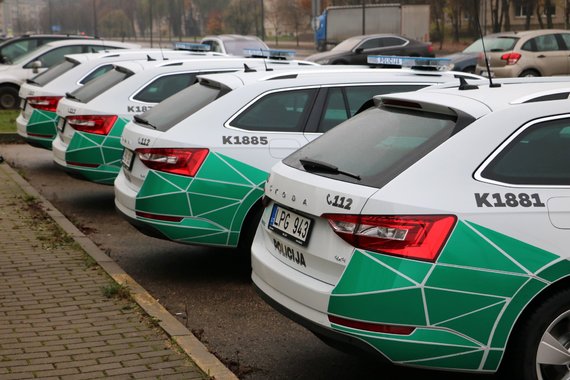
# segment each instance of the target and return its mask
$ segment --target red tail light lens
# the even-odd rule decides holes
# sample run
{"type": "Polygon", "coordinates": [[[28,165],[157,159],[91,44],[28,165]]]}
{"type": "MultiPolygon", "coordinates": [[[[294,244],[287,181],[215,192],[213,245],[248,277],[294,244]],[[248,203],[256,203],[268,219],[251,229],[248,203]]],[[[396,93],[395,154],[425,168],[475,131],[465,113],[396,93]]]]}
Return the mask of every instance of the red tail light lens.
{"type": "Polygon", "coordinates": [[[501,56],[501,60],[506,61],[506,65],[513,65],[517,63],[521,57],[521,54],[513,52],[509,53],[506,53],[501,56]]]}
{"type": "Polygon", "coordinates": [[[330,322],[336,324],[356,329],[376,332],[393,334],[404,335],[409,335],[414,332],[415,327],[382,324],[360,321],[352,320],[340,317],[329,315],[328,318],[330,322]]]}
{"type": "Polygon", "coordinates": [[[68,116],[66,119],[68,125],[72,126],[75,130],[85,132],[102,135],[107,135],[116,121],[118,117],[115,115],[79,115],[75,116],[68,116]]]}
{"type": "Polygon", "coordinates": [[[354,247],[381,253],[413,259],[423,260],[432,262],[436,260],[442,248],[456,223],[456,215],[423,215],[401,216],[378,216],[356,215],[326,214],[322,216],[327,219],[336,234],[354,247]]]}
{"type": "Polygon", "coordinates": [[[140,160],[149,168],[154,170],[187,176],[195,176],[205,159],[209,151],[203,148],[140,148],[135,150],[140,160]]]}
{"type": "Polygon", "coordinates": [[[29,97],[26,99],[28,104],[32,107],[36,109],[41,110],[52,112],[56,112],[57,106],[59,102],[62,97],[60,96],[40,96],[38,97],[29,97]]]}

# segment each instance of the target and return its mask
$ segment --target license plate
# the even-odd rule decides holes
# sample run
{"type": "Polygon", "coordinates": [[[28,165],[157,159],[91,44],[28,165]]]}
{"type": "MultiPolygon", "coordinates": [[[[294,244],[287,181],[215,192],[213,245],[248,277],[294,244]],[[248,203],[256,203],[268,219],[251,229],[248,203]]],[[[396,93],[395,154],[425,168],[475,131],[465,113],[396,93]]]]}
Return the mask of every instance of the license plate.
{"type": "Polygon", "coordinates": [[[270,219],[269,218],[268,228],[282,236],[303,246],[307,246],[309,239],[313,220],[311,219],[300,215],[290,210],[275,204],[273,207],[270,219]]]}
{"type": "Polygon", "coordinates": [[[60,117],[58,121],[57,128],[58,131],[62,134],[63,134],[65,126],[66,121],[65,118],[60,117]]]}
{"type": "Polygon", "coordinates": [[[124,149],[122,159],[122,163],[125,168],[130,171],[131,169],[134,157],[133,151],[132,151],[128,149],[124,149]]]}

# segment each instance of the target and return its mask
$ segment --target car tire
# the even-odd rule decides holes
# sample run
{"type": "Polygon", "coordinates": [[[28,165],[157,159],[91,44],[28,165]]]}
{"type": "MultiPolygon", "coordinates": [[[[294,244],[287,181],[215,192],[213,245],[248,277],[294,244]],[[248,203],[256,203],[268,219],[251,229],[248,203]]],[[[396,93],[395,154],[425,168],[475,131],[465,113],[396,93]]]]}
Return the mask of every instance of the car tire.
{"type": "Polygon", "coordinates": [[[518,76],[521,77],[539,77],[540,75],[540,73],[535,70],[531,69],[527,69],[529,70],[525,70],[518,76]]]}
{"type": "Polygon", "coordinates": [[[14,109],[18,107],[19,103],[18,88],[9,85],[0,86],[0,109],[14,109]]]}
{"type": "Polygon", "coordinates": [[[537,308],[528,316],[517,330],[517,334],[509,344],[509,350],[506,354],[504,366],[501,370],[506,378],[524,380],[546,380],[566,378],[562,374],[567,374],[570,363],[570,288],[554,294],[544,301],[539,303],[537,308]]]}
{"type": "Polygon", "coordinates": [[[253,242],[257,228],[262,216],[263,210],[261,203],[258,202],[251,208],[243,223],[242,228],[240,234],[237,250],[240,254],[250,257],[251,253],[251,246],[253,242]]]}

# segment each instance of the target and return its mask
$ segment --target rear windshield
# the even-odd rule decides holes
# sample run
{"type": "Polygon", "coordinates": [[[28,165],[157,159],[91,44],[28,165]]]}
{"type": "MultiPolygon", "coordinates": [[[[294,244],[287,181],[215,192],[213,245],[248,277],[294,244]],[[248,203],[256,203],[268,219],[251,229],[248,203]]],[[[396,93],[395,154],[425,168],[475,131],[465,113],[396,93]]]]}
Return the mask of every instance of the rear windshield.
{"type": "Polygon", "coordinates": [[[343,173],[324,170],[309,170],[315,174],[353,183],[380,188],[450,137],[454,133],[456,125],[456,117],[446,115],[409,110],[373,107],[351,118],[287,157],[283,162],[300,170],[304,170],[300,160],[308,160],[331,165],[343,173]]]}
{"type": "Polygon", "coordinates": [[[485,49],[490,52],[496,52],[509,51],[513,49],[515,45],[519,38],[514,36],[502,36],[504,37],[485,38],[484,41],[485,45],[485,49]]]}
{"type": "Polygon", "coordinates": [[[187,88],[170,97],[159,103],[148,111],[140,115],[136,115],[134,119],[137,124],[144,127],[157,130],[164,132],[166,131],[220,97],[228,93],[230,89],[217,85],[213,85],[208,82],[203,81],[187,88]]]}
{"type": "Polygon", "coordinates": [[[115,69],[109,71],[98,78],[92,80],[76,90],[70,93],[66,94],[67,98],[84,103],[87,103],[101,94],[134,74],[132,71],[119,67],[115,67],[115,69]]]}
{"type": "Polygon", "coordinates": [[[42,87],[61,75],[75,67],[80,64],[76,60],[68,59],[66,58],[63,62],[50,68],[46,71],[42,73],[27,81],[29,83],[37,86],[42,87]]]}

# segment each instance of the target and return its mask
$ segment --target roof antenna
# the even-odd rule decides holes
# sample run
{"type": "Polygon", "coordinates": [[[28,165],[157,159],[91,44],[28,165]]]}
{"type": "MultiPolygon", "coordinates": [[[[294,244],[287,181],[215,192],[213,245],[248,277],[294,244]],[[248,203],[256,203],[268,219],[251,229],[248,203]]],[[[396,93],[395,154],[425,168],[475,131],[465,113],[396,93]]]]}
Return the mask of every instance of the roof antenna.
{"type": "Polygon", "coordinates": [[[256,70],[251,68],[245,63],[244,64],[244,72],[248,73],[249,72],[256,72],[256,70]]]}
{"type": "Polygon", "coordinates": [[[162,44],[160,44],[160,51],[162,58],[163,62],[164,60],[168,60],[169,59],[165,57],[164,54],[162,44]]]}
{"type": "Polygon", "coordinates": [[[156,59],[152,58],[148,53],[147,55],[147,60],[148,62],[152,61],[156,61],[156,59]]]}
{"type": "Polygon", "coordinates": [[[460,81],[460,86],[457,88],[460,90],[469,90],[478,89],[479,87],[475,85],[469,84],[465,78],[466,77],[460,76],[456,76],[460,81]]]}
{"type": "Polygon", "coordinates": [[[497,87],[501,87],[501,84],[493,83],[491,75],[491,72],[488,59],[486,52],[482,30],[479,17],[479,12],[478,14],[479,9],[477,9],[476,4],[478,4],[478,2],[473,2],[475,10],[475,12],[476,20],[480,36],[482,45],[484,61],[486,66],[487,74],[489,81],[489,86],[490,88],[497,87]]]}

